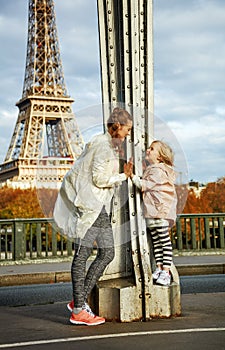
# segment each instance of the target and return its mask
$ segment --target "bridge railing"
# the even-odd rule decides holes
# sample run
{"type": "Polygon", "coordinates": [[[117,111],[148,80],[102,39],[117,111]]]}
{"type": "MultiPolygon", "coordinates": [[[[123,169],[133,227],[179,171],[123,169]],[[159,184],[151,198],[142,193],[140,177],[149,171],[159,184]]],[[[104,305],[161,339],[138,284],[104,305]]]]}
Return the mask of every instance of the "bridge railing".
{"type": "MultiPolygon", "coordinates": [[[[52,225],[53,219],[12,219],[10,220],[0,220],[0,261],[28,259],[35,259],[65,257],[73,256],[74,247],[74,243],[68,240],[57,232],[52,225]]],[[[186,251],[197,251],[220,250],[225,248],[224,238],[225,236],[225,213],[217,214],[182,214],[177,217],[176,225],[171,231],[171,238],[174,250],[185,252],[186,251]]]]}
{"type": "Polygon", "coordinates": [[[53,221],[52,219],[41,219],[37,218],[35,219],[22,219],[0,220],[0,260],[13,260],[28,259],[53,258],[73,255],[74,243],[68,240],[57,232],[52,225],[53,221]]]}
{"type": "Polygon", "coordinates": [[[183,214],[179,215],[177,219],[176,226],[172,229],[171,233],[171,237],[173,245],[173,248],[179,250],[177,251],[195,250],[224,249],[225,247],[224,239],[225,233],[225,213],[219,213],[215,214],[183,214]]]}

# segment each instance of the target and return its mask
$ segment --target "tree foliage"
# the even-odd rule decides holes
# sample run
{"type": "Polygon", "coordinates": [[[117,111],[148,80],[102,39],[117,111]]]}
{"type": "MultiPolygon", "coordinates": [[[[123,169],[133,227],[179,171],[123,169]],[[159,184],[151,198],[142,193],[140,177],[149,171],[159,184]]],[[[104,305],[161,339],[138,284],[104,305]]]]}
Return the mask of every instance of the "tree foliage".
{"type": "MultiPolygon", "coordinates": [[[[28,189],[24,190],[20,189],[13,189],[8,187],[0,188],[0,219],[29,218],[35,218],[52,217],[54,206],[58,191],[57,190],[43,189],[28,189]]],[[[183,212],[188,214],[195,213],[225,213],[225,176],[217,181],[212,183],[208,183],[206,187],[201,191],[198,197],[193,189],[189,190],[185,206],[183,212]]]]}
{"type": "Polygon", "coordinates": [[[225,176],[212,183],[208,183],[206,187],[201,191],[199,196],[197,196],[194,190],[190,188],[188,195],[185,207],[183,213],[225,213],[225,176]]]}
{"type": "Polygon", "coordinates": [[[13,189],[8,187],[4,187],[0,189],[0,219],[28,218],[36,218],[51,217],[52,215],[53,208],[57,194],[57,190],[44,190],[28,189],[24,190],[20,189],[13,189]]]}

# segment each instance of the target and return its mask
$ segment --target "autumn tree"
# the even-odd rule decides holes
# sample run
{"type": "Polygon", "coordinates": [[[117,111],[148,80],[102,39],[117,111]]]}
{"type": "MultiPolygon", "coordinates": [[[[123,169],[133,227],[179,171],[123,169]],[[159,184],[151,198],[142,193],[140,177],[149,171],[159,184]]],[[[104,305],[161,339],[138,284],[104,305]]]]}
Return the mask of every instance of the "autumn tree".
{"type": "Polygon", "coordinates": [[[26,218],[42,218],[48,216],[52,216],[52,205],[49,204],[54,202],[56,197],[56,193],[52,190],[50,195],[45,191],[39,192],[35,189],[28,189],[24,190],[20,189],[14,189],[6,187],[0,188],[0,219],[26,218]],[[42,197],[40,199],[39,196],[41,193],[42,197]]]}
{"type": "Polygon", "coordinates": [[[187,199],[186,202],[183,212],[183,213],[187,214],[186,213],[190,214],[193,213],[201,213],[200,199],[197,197],[195,191],[192,189],[190,189],[188,193],[187,199]]]}
{"type": "Polygon", "coordinates": [[[225,176],[212,183],[208,183],[205,188],[201,191],[198,197],[193,189],[189,190],[187,199],[185,207],[183,213],[225,213],[225,176]]]}
{"type": "Polygon", "coordinates": [[[206,187],[201,193],[200,199],[201,203],[202,212],[211,213],[224,213],[225,211],[225,177],[222,178],[217,180],[216,182],[212,183],[208,183],[206,187]]]}

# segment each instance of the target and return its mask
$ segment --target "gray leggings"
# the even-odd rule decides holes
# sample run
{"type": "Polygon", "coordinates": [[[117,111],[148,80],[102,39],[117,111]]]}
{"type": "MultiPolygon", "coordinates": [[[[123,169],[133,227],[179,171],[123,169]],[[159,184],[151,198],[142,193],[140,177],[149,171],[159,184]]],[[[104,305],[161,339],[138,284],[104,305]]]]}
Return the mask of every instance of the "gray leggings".
{"type": "Polygon", "coordinates": [[[74,306],[77,308],[81,308],[87,300],[90,293],[96,283],[103,273],[107,265],[113,260],[115,252],[114,249],[114,244],[113,233],[109,217],[104,207],[92,227],[87,232],[85,236],[81,241],[79,245],[76,245],[75,253],[71,268],[71,272],[73,291],[74,306]],[[95,259],[90,266],[86,275],[86,262],[92,252],[94,242],[96,242],[98,250],[97,255],[95,259]]]}

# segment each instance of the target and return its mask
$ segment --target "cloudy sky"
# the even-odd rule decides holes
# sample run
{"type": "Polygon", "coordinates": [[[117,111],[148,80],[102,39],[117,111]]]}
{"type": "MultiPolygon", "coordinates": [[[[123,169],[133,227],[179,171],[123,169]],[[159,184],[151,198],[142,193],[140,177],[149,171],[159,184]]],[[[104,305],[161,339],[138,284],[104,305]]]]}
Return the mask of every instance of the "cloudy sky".
{"type": "MultiPolygon", "coordinates": [[[[177,140],[184,154],[187,163],[189,180],[193,179],[203,183],[214,181],[225,175],[225,0],[153,0],[154,8],[154,98],[156,118],[166,125],[177,140]]],[[[101,98],[97,14],[96,0],[55,0],[55,5],[58,33],[66,85],[69,93],[75,100],[73,108],[79,126],[82,131],[85,126],[80,111],[101,104],[101,98]]],[[[14,105],[22,96],[26,54],[28,5],[28,0],[0,0],[0,38],[1,44],[0,67],[0,163],[4,160],[18,115],[18,108],[14,105]]],[[[90,126],[95,123],[102,123],[92,119],[90,126]]]]}

